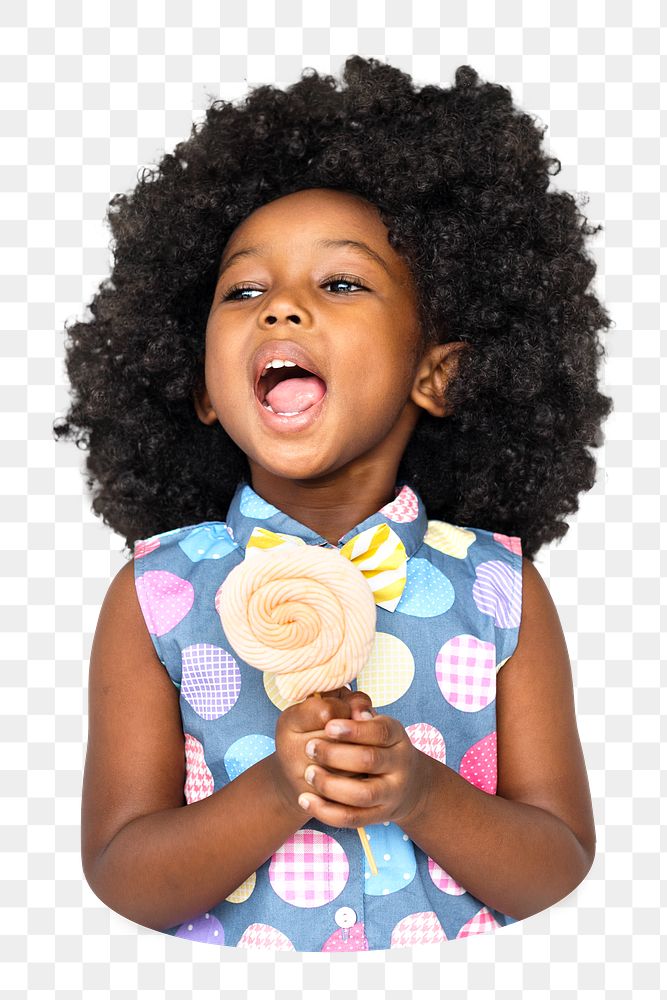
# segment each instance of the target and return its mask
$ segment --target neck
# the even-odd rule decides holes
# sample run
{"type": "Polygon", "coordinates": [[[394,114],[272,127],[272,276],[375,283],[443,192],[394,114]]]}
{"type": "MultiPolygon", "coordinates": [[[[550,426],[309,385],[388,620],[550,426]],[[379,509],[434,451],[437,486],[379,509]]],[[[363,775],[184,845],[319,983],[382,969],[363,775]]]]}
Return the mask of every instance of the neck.
{"type": "Polygon", "coordinates": [[[336,472],[313,480],[288,480],[273,476],[263,468],[251,465],[252,487],[262,498],[302,524],[310,528],[334,545],[348,532],[395,498],[397,467],[388,467],[373,461],[364,466],[336,472]]]}

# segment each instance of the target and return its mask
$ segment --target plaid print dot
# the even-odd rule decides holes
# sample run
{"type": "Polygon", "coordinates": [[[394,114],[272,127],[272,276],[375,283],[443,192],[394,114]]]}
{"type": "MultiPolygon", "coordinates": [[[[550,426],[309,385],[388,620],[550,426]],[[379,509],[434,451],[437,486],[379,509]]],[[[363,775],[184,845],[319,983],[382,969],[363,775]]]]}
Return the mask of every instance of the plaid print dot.
{"type": "Polygon", "coordinates": [[[428,857],[428,871],[434,885],[441,891],[449,895],[462,895],[466,890],[452,877],[433,859],[428,857]]]}
{"type": "Polygon", "coordinates": [[[437,682],[444,697],[453,707],[466,712],[478,711],[494,700],[496,691],[495,680],[495,646],[472,635],[462,634],[453,637],[444,644],[437,655],[435,665],[437,682]]]}
{"type": "Polygon", "coordinates": [[[239,668],[233,657],[225,650],[215,645],[203,643],[198,643],[183,648],[181,656],[182,660],[182,671],[181,694],[201,718],[208,720],[214,720],[226,714],[238,700],[241,684],[241,677],[239,668]]]}
{"type": "Polygon", "coordinates": [[[491,913],[485,906],[471,918],[462,926],[456,936],[457,939],[478,934],[495,932],[500,926],[491,913]]]}
{"type": "Polygon", "coordinates": [[[301,829],[286,841],[273,856],[269,868],[269,881],[276,894],[286,902],[299,907],[315,907],[323,905],[336,898],[344,888],[349,878],[349,863],[346,853],[335,839],[320,831],[312,829],[301,829]]]}

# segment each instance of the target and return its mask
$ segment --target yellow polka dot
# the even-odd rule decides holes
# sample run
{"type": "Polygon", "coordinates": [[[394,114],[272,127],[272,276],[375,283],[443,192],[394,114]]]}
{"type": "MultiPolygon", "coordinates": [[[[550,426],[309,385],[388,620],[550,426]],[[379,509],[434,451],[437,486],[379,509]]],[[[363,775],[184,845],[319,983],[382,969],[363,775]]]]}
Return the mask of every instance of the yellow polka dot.
{"type": "Polygon", "coordinates": [[[427,532],[424,537],[424,542],[433,548],[455,558],[464,559],[470,546],[475,540],[476,536],[472,531],[438,520],[429,520],[427,532]]]}
{"type": "Polygon", "coordinates": [[[247,900],[251,895],[254,890],[256,882],[256,872],[252,872],[251,875],[246,878],[243,883],[234,890],[231,894],[226,897],[226,901],[233,903],[241,903],[247,900]]]}
{"type": "Polygon", "coordinates": [[[389,705],[400,698],[408,691],[414,677],[415,667],[413,655],[407,645],[400,638],[387,633],[377,632],[368,662],[357,676],[357,689],[369,695],[374,707],[389,705]]]}

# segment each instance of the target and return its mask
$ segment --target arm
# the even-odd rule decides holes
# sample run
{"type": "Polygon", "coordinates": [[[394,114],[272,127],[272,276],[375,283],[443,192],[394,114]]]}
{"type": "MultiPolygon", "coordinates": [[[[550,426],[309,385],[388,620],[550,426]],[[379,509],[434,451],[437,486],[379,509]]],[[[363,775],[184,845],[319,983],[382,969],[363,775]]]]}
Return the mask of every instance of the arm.
{"type": "Polygon", "coordinates": [[[587,875],[595,855],[596,834],[585,764],[577,730],[570,664],[561,625],[551,597],[535,566],[523,559],[523,610],[518,643],[514,654],[499,671],[496,698],[499,776],[496,796],[492,796],[471,784],[452,769],[424,754],[423,764],[426,788],[421,807],[399,824],[406,834],[463,887],[487,905],[520,920],[549,907],[573,891],[587,875]]]}
{"type": "Polygon", "coordinates": [[[283,792],[275,771],[275,753],[265,758],[207,798],[186,806],[183,791],[185,772],[184,739],[176,689],[156,655],[140,611],[130,562],[116,575],[103,602],[91,652],[89,688],[89,733],[83,785],[82,818],[82,860],[85,877],[93,892],[112,909],[135,922],[160,931],[199,915],[227,897],[309,819],[283,792]]]}

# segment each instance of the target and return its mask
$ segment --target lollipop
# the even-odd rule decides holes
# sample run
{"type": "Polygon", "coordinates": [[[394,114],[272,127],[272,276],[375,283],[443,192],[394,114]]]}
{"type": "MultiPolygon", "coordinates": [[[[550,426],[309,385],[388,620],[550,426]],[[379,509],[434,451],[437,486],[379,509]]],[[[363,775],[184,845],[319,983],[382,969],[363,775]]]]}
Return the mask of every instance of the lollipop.
{"type": "MultiPolygon", "coordinates": [[[[216,593],[215,606],[227,637],[236,652],[251,666],[272,674],[278,691],[288,704],[297,704],[310,695],[339,688],[355,678],[368,660],[375,637],[376,605],[373,594],[363,573],[337,550],[299,544],[281,544],[270,548],[247,547],[245,560],[231,571],[216,593]]],[[[378,872],[365,831],[362,826],[358,831],[373,875],[378,872]]]]}

